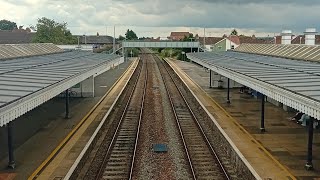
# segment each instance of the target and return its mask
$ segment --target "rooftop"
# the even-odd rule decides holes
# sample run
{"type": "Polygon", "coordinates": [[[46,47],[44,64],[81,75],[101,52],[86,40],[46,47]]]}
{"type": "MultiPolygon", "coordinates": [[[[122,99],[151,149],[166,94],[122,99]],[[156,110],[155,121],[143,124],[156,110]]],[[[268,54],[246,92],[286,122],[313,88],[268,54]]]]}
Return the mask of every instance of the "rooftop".
{"type": "Polygon", "coordinates": [[[0,30],[0,44],[20,44],[31,43],[33,38],[35,35],[35,33],[26,31],[17,31],[19,30],[14,31],[10,31],[0,30]]]}

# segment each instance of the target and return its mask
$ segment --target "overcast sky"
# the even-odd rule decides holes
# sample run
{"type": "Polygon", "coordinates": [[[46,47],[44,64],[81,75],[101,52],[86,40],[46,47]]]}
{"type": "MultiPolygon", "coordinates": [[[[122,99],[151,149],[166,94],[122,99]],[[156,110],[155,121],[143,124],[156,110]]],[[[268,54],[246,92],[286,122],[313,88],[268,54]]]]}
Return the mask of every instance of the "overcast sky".
{"type": "Polygon", "coordinates": [[[297,33],[303,32],[305,28],[312,27],[319,29],[320,5],[320,0],[95,0],[0,0],[0,19],[7,19],[15,22],[19,25],[35,25],[37,18],[46,17],[53,19],[60,22],[67,22],[69,28],[73,34],[95,34],[98,32],[102,35],[107,33],[113,35],[113,26],[116,25],[117,35],[125,33],[125,29],[129,28],[136,32],[139,37],[146,36],[159,36],[164,37],[168,36],[170,31],[189,31],[203,35],[203,27],[206,27],[206,36],[221,36],[224,34],[229,34],[232,28],[238,29],[239,33],[249,35],[255,34],[259,36],[264,36],[278,34],[283,29],[290,29],[297,33]]]}

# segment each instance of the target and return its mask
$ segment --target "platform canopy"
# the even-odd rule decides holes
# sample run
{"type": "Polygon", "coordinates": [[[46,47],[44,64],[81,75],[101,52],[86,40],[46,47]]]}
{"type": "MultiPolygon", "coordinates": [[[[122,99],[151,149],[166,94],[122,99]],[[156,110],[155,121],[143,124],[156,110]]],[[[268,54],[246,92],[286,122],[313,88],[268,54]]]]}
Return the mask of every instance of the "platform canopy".
{"type": "Polygon", "coordinates": [[[245,53],[230,51],[225,52],[218,52],[214,53],[210,52],[200,53],[190,53],[186,56],[193,61],[224,76],[238,82],[286,105],[320,120],[320,63],[307,61],[289,59],[245,53]]]}
{"type": "Polygon", "coordinates": [[[95,74],[103,72],[120,61],[120,57],[116,55],[99,54],[90,52],[76,51],[66,52],[41,56],[3,60],[0,61],[0,127],[3,126],[13,120],[38,106],[56,96],[67,89],[95,74]]]}

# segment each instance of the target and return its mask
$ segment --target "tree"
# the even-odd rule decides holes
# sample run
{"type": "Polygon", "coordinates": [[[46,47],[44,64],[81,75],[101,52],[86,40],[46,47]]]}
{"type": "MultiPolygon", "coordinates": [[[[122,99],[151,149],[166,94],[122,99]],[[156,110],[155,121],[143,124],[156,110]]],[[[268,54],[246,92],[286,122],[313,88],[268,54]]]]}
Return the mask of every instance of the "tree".
{"type": "Polygon", "coordinates": [[[189,36],[185,36],[183,40],[182,38],[182,41],[194,41],[195,40],[192,33],[189,33],[189,36]]]}
{"type": "Polygon", "coordinates": [[[126,38],[121,35],[120,34],[118,40],[122,41],[123,40],[126,38]]]}
{"type": "Polygon", "coordinates": [[[236,35],[237,37],[238,33],[236,29],[233,29],[231,33],[231,35],[236,35]]]}
{"type": "Polygon", "coordinates": [[[10,30],[17,29],[17,26],[15,22],[12,22],[8,20],[0,20],[0,30],[10,30]]]}
{"type": "Polygon", "coordinates": [[[67,28],[67,23],[63,22],[63,23],[54,22],[56,21],[43,17],[39,19],[38,20],[37,24],[34,28],[36,31],[35,38],[34,36],[33,42],[44,43],[64,44],[76,44],[77,42],[77,38],[73,36],[72,36],[71,32],[67,28]]]}
{"type": "Polygon", "coordinates": [[[131,40],[137,40],[138,38],[135,32],[131,30],[128,29],[125,35],[126,39],[131,40]]]}

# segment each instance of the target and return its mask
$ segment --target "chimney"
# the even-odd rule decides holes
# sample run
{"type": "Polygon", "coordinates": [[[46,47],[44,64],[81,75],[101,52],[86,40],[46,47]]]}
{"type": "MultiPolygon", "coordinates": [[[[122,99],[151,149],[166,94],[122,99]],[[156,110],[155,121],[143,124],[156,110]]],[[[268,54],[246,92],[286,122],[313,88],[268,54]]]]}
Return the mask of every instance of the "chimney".
{"type": "Polygon", "coordinates": [[[304,31],[305,37],[305,44],[308,45],[315,45],[315,36],[317,33],[315,28],[307,28],[305,32],[304,31]]]}
{"type": "Polygon", "coordinates": [[[281,44],[291,44],[292,32],[291,30],[283,30],[281,34],[281,44]]]}

